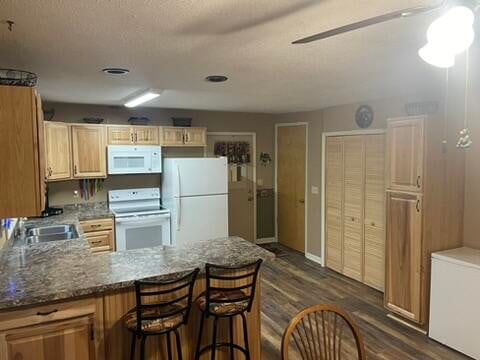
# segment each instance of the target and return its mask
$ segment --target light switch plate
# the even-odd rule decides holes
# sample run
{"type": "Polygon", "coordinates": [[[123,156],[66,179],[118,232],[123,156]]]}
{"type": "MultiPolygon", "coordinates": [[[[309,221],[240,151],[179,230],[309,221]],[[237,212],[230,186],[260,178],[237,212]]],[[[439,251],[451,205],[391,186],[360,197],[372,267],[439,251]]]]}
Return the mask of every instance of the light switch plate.
{"type": "Polygon", "coordinates": [[[311,189],[311,193],[314,194],[318,195],[319,193],[319,188],[316,186],[312,186],[311,189]]]}
{"type": "Polygon", "coordinates": [[[257,185],[259,186],[263,186],[263,179],[259,178],[258,180],[257,178],[257,185]]]}

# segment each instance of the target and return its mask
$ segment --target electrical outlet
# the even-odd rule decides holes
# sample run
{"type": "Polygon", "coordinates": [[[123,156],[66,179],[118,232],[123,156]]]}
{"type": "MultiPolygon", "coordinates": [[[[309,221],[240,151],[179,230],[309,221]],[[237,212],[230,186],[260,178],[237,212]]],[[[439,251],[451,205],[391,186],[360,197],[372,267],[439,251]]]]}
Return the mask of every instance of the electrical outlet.
{"type": "Polygon", "coordinates": [[[319,194],[319,188],[316,186],[312,186],[311,189],[311,193],[317,195],[319,194]]]}

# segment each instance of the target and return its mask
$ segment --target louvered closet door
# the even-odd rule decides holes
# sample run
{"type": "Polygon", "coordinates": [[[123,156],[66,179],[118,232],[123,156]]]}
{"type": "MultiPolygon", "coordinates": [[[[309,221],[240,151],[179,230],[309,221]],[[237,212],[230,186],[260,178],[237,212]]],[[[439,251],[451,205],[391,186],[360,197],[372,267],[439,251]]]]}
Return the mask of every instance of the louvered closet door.
{"type": "Polygon", "coordinates": [[[326,157],[325,192],[326,196],[325,200],[326,216],[326,266],[339,272],[343,272],[343,266],[342,262],[343,254],[343,184],[343,137],[328,137],[326,140],[326,157]]]}
{"type": "Polygon", "coordinates": [[[368,285],[380,290],[384,290],[385,264],[384,266],[385,250],[385,143],[385,135],[382,134],[378,135],[370,135],[365,137],[365,195],[364,238],[364,282],[368,285]]]}
{"type": "Polygon", "coordinates": [[[343,274],[357,280],[362,281],[363,276],[362,272],[363,262],[363,233],[364,181],[365,177],[364,168],[364,156],[365,149],[363,136],[346,136],[344,139],[344,243],[343,266],[343,274]]]}

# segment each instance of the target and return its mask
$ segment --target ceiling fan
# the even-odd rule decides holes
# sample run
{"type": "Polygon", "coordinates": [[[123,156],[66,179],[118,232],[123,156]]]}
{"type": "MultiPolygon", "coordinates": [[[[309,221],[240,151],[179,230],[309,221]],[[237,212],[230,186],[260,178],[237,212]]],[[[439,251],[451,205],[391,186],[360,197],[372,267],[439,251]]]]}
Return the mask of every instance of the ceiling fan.
{"type": "Polygon", "coordinates": [[[293,41],[292,44],[304,44],[324,39],[355,30],[381,23],[397,19],[415,16],[421,14],[442,8],[447,4],[447,0],[442,0],[441,2],[434,5],[413,7],[400,10],[388,13],[363,20],[336,28],[293,41]]]}

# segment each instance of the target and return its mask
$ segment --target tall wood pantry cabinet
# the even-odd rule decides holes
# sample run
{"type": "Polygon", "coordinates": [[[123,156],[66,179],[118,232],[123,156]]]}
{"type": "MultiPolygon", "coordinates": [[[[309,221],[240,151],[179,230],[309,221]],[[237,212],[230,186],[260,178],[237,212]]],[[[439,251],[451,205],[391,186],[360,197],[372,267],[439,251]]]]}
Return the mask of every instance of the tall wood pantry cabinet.
{"type": "Polygon", "coordinates": [[[464,175],[464,152],[455,147],[457,134],[462,125],[454,117],[447,122],[438,117],[411,117],[390,119],[387,123],[387,189],[386,274],[385,307],[395,314],[422,327],[426,328],[428,321],[431,252],[460,247],[462,239],[464,175]]]}
{"type": "Polygon", "coordinates": [[[34,87],[0,86],[0,152],[2,156],[2,169],[0,173],[0,188],[2,192],[2,197],[0,203],[0,218],[39,216],[45,207],[45,163],[44,144],[43,115],[40,98],[34,87]]]}
{"type": "Polygon", "coordinates": [[[326,144],[325,218],[326,262],[327,267],[366,284],[382,291],[384,287],[385,201],[384,181],[385,169],[384,161],[385,149],[385,134],[373,134],[371,135],[359,135],[327,137],[326,144]]]}

